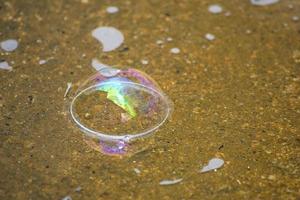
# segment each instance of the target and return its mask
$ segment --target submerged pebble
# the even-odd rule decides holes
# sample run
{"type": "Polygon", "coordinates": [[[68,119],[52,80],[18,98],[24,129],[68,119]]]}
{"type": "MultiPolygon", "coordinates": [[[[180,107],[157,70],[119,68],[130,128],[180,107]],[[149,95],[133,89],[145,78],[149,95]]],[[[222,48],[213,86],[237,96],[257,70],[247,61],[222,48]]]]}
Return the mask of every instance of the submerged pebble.
{"type": "Polygon", "coordinates": [[[260,6],[264,6],[274,4],[279,2],[279,0],[250,0],[250,1],[253,5],[260,6]]]}
{"type": "Polygon", "coordinates": [[[204,166],[200,172],[202,173],[210,171],[215,170],[223,166],[224,164],[224,160],[223,160],[219,158],[214,158],[210,160],[208,164],[209,165],[204,166]]]}
{"type": "Polygon", "coordinates": [[[215,36],[213,34],[207,33],[206,35],[205,33],[205,38],[210,41],[211,41],[215,40],[215,36]]]}
{"type": "Polygon", "coordinates": [[[172,48],[170,51],[171,53],[176,54],[180,53],[180,49],[178,48],[172,48]]]}
{"type": "Polygon", "coordinates": [[[223,10],[221,6],[217,4],[212,4],[214,5],[210,5],[208,8],[208,10],[210,13],[217,14],[221,13],[223,10]]]}
{"type": "Polygon", "coordinates": [[[180,178],[182,179],[167,180],[163,180],[159,182],[161,183],[158,184],[163,185],[173,185],[178,183],[182,181],[184,179],[180,178]]]}
{"type": "Polygon", "coordinates": [[[119,8],[114,6],[109,6],[109,8],[108,6],[106,10],[107,12],[108,13],[113,14],[118,12],[119,10],[119,8]]]}
{"type": "Polygon", "coordinates": [[[18,44],[17,40],[11,39],[7,39],[9,40],[2,41],[0,44],[1,48],[5,51],[10,52],[14,51],[18,46],[18,44]]]}
{"type": "Polygon", "coordinates": [[[124,37],[122,33],[117,29],[113,27],[98,27],[92,31],[92,36],[102,43],[103,48],[103,52],[107,52],[112,51],[119,47],[123,43],[124,39],[124,37]]]}
{"type": "Polygon", "coordinates": [[[1,62],[0,63],[0,69],[7,70],[12,70],[12,67],[7,63],[9,62],[3,61],[1,62]]]}

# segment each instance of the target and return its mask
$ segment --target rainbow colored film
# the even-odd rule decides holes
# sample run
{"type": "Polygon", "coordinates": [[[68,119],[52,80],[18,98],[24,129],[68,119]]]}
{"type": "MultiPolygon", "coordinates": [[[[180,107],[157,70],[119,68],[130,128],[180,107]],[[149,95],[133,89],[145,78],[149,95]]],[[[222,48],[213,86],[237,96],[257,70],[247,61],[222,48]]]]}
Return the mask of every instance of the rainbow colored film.
{"type": "Polygon", "coordinates": [[[112,78],[104,81],[102,85],[99,86],[98,90],[107,92],[107,98],[123,109],[128,112],[128,114],[132,117],[136,117],[137,114],[134,107],[134,99],[132,98],[128,95],[126,95],[125,90],[126,92],[124,82],[131,82],[129,79],[120,77],[116,77],[118,78],[112,78]]]}

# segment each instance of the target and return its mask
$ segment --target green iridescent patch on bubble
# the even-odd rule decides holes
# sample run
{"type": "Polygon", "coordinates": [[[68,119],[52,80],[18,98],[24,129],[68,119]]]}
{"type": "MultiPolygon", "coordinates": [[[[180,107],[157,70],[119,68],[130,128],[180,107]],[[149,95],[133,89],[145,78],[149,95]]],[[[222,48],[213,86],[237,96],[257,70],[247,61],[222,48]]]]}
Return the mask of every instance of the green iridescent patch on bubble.
{"type": "Polygon", "coordinates": [[[137,114],[134,107],[134,100],[129,96],[124,94],[124,87],[122,83],[122,81],[131,82],[127,79],[113,78],[104,82],[106,82],[106,83],[102,85],[99,86],[98,90],[102,91],[107,92],[107,98],[126,111],[132,117],[136,117],[137,114]]]}

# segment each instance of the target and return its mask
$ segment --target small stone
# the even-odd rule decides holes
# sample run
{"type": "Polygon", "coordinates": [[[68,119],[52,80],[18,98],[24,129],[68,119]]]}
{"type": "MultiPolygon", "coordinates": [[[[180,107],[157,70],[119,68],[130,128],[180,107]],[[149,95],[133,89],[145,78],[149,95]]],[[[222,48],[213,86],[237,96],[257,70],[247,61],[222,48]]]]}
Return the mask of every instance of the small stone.
{"type": "Polygon", "coordinates": [[[292,19],[294,21],[299,21],[299,16],[293,16],[292,19]]]}
{"type": "Polygon", "coordinates": [[[210,41],[211,41],[215,40],[215,36],[213,34],[207,33],[205,36],[206,39],[210,41]]]}
{"type": "Polygon", "coordinates": [[[133,169],[136,174],[140,174],[141,172],[139,169],[135,168],[133,169]]]}
{"type": "Polygon", "coordinates": [[[156,44],[160,45],[164,43],[163,42],[162,40],[158,40],[157,39],[156,44]]]}
{"type": "Polygon", "coordinates": [[[247,29],[246,32],[246,34],[251,34],[253,32],[251,30],[247,29]]]}
{"type": "Polygon", "coordinates": [[[276,180],[276,176],[274,175],[270,175],[269,174],[268,179],[274,181],[276,180]]]}
{"type": "Polygon", "coordinates": [[[170,37],[168,37],[165,39],[169,42],[173,41],[174,40],[170,37]]]}
{"type": "Polygon", "coordinates": [[[146,65],[150,62],[149,61],[144,59],[142,61],[141,59],[141,63],[144,65],[146,65]]]}
{"type": "Polygon", "coordinates": [[[91,119],[91,114],[89,113],[85,113],[84,117],[86,118],[84,119],[91,119]]]}
{"type": "Polygon", "coordinates": [[[293,58],[295,63],[300,63],[300,50],[295,50],[293,53],[293,58]]]}

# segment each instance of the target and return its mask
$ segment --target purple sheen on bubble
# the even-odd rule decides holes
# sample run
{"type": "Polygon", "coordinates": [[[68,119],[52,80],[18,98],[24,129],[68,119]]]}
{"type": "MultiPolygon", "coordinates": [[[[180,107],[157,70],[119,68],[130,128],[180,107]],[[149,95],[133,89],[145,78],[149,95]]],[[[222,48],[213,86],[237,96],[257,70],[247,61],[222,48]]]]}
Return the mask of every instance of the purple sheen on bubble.
{"type": "Polygon", "coordinates": [[[125,141],[119,140],[118,141],[112,142],[111,143],[111,144],[106,143],[108,142],[100,141],[99,144],[102,150],[105,154],[122,154],[126,153],[126,150],[128,145],[125,141]]]}

